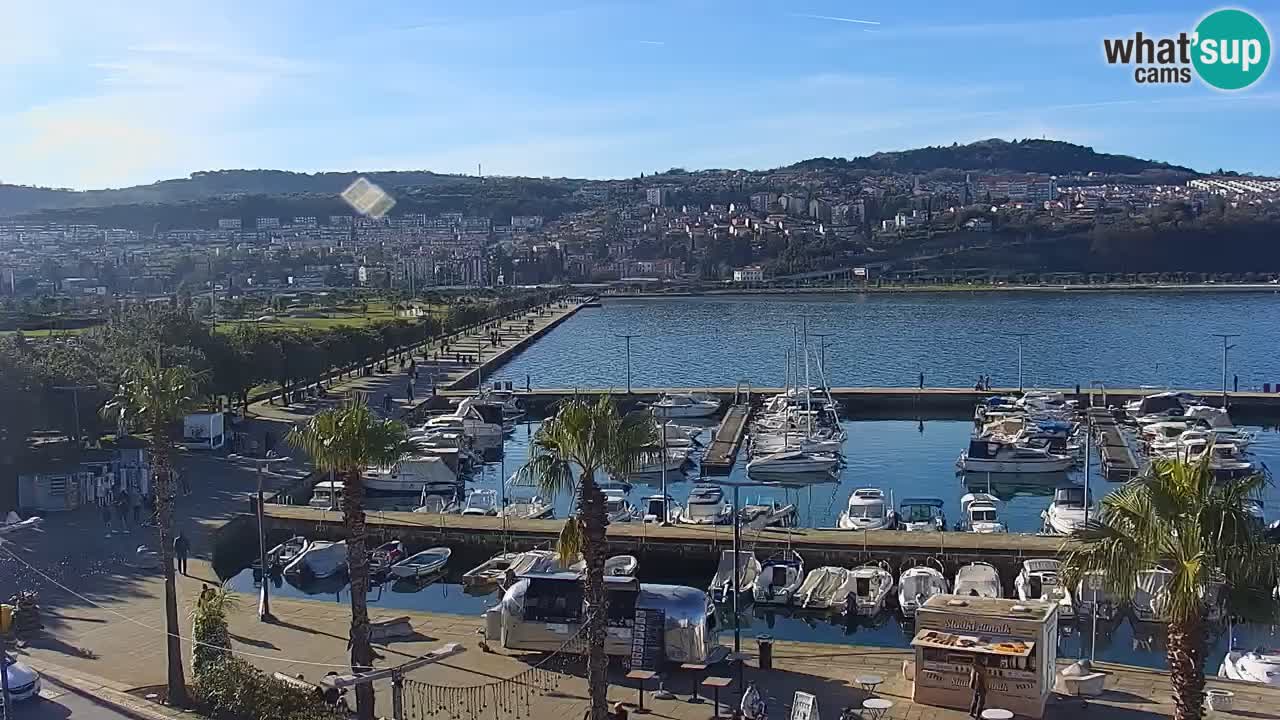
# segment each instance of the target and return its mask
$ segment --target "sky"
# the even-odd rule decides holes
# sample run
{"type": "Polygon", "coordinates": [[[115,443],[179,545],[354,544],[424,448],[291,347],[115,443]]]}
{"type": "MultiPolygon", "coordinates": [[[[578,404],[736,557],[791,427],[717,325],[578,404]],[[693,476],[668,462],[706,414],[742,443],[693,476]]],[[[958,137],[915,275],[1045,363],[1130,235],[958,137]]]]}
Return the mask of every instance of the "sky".
{"type": "MultiPolygon", "coordinates": [[[[1219,167],[1280,176],[1280,81],[1274,69],[1247,90],[1227,94],[1201,85],[1136,85],[1131,68],[1106,65],[1102,38],[1189,31],[1216,5],[1175,0],[1067,3],[816,0],[573,0],[439,2],[435,0],[369,0],[363,4],[322,0],[129,0],[120,4],[92,0],[0,1],[0,182],[83,189],[129,186],[216,168],[268,168],[302,171],[424,169],[443,172],[611,178],[679,168],[770,168],[817,156],[851,157],[881,151],[983,139],[1049,137],[1210,171],[1219,167]]],[[[1248,8],[1268,22],[1274,42],[1280,24],[1280,3],[1248,8]]]]}

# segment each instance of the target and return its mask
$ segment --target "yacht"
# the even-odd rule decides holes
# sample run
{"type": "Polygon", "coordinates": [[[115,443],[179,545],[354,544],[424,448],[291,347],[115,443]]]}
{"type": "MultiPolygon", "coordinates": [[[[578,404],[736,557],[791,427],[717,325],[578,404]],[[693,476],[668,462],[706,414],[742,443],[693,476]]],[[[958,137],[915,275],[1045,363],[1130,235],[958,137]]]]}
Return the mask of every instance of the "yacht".
{"type": "Polygon", "coordinates": [[[720,603],[729,601],[735,593],[752,592],[762,567],[753,552],[725,550],[721,554],[718,566],[709,587],[709,591],[714,601],[720,603]]]}
{"type": "Polygon", "coordinates": [[[795,527],[798,517],[797,506],[793,503],[783,504],[775,500],[768,501],[760,500],[755,503],[747,503],[739,511],[738,516],[739,522],[744,529],[759,530],[768,527],[795,527]]]}
{"type": "Polygon", "coordinates": [[[606,521],[611,523],[616,522],[629,522],[636,518],[637,511],[634,505],[627,500],[625,491],[611,488],[602,490],[605,500],[606,521]]]}
{"type": "Polygon", "coordinates": [[[853,583],[852,604],[847,611],[860,616],[873,616],[878,614],[883,608],[894,587],[894,577],[883,560],[878,563],[869,563],[852,570],[853,583]]]}
{"type": "Polygon", "coordinates": [[[1218,441],[1234,444],[1243,450],[1252,442],[1253,438],[1252,434],[1233,425],[1228,413],[1224,409],[1201,405],[1192,405],[1185,410],[1184,416],[1197,427],[1202,427],[1214,433],[1218,441]]]}
{"type": "Polygon", "coordinates": [[[677,521],[684,524],[703,525],[717,525],[731,523],[733,516],[733,507],[725,501],[722,489],[718,485],[704,484],[694,485],[690,492],[685,506],[679,516],[677,521]]]}
{"type": "Polygon", "coordinates": [[[845,568],[830,566],[825,566],[809,571],[801,585],[793,595],[793,605],[801,609],[829,611],[836,613],[845,613],[850,595],[854,592],[853,572],[845,568]]]}
{"type": "Polygon", "coordinates": [[[316,483],[312,491],[312,495],[308,502],[309,507],[330,510],[337,510],[341,508],[342,497],[344,493],[344,485],[342,481],[325,480],[316,483]]]}
{"type": "Polygon", "coordinates": [[[1275,687],[1280,687],[1280,651],[1259,648],[1246,653],[1234,648],[1226,654],[1218,671],[1218,677],[1241,681],[1265,684],[1275,687]]]}
{"type": "Polygon", "coordinates": [[[1106,586],[1105,575],[1099,571],[1093,571],[1085,574],[1076,587],[1075,596],[1077,612],[1080,616],[1087,616],[1091,617],[1096,614],[1097,620],[1104,623],[1115,619],[1119,612],[1122,603],[1107,591],[1106,586]]]}
{"type": "Polygon", "coordinates": [[[1183,416],[1187,407],[1200,404],[1195,397],[1186,393],[1174,392],[1158,392],[1125,404],[1124,408],[1129,417],[1137,421],[1140,426],[1177,417],[1183,416]]]}
{"type": "Polygon", "coordinates": [[[962,452],[957,461],[957,466],[964,472],[1016,473],[1061,472],[1070,468],[1074,461],[1070,455],[1052,453],[1047,448],[1016,444],[991,438],[975,438],[970,441],[968,450],[962,452]]]}
{"type": "Polygon", "coordinates": [[[682,508],[671,496],[653,495],[644,498],[642,505],[642,522],[672,523],[677,522],[682,512],[682,508]]]}
{"type": "Polygon", "coordinates": [[[1259,464],[1245,458],[1239,447],[1231,443],[1217,442],[1212,432],[1206,437],[1198,437],[1180,443],[1181,447],[1177,456],[1186,462],[1195,462],[1202,459],[1208,454],[1209,467],[1215,478],[1220,480],[1237,478],[1255,474],[1259,469],[1259,464]]]}
{"type": "Polygon", "coordinates": [[[1151,423],[1142,427],[1139,432],[1139,440],[1150,449],[1166,446],[1169,441],[1176,441],[1188,428],[1188,423],[1181,419],[1171,419],[1151,423]]]}
{"type": "Polygon", "coordinates": [[[753,589],[754,602],[758,605],[789,605],[793,596],[805,579],[803,560],[798,553],[788,550],[773,555],[764,562],[760,573],[755,581],[753,589]]]}
{"type": "Polygon", "coordinates": [[[992,598],[1000,598],[1004,596],[999,575],[995,568],[988,563],[980,562],[974,562],[959,568],[955,576],[953,594],[992,598]]]}
{"type": "Polygon", "coordinates": [[[849,499],[847,507],[838,518],[837,525],[840,529],[853,530],[865,530],[894,529],[897,524],[897,516],[890,503],[887,503],[883,491],[877,488],[863,488],[854,490],[849,499]]]}
{"type": "Polygon", "coordinates": [[[752,459],[747,465],[748,474],[776,475],[781,474],[813,474],[834,472],[839,463],[839,457],[830,453],[817,453],[796,450],[758,456],[752,459]]]}
{"type": "Polygon", "coordinates": [[[522,402],[514,391],[495,387],[480,394],[479,398],[483,403],[499,407],[505,420],[512,421],[522,418],[526,413],[522,402]]]}
{"type": "Polygon", "coordinates": [[[426,433],[437,429],[451,430],[461,430],[474,441],[483,446],[493,446],[501,443],[505,432],[503,412],[501,406],[482,402],[472,396],[463,399],[452,413],[431,417],[420,429],[426,433]]]}
{"type": "Polygon", "coordinates": [[[946,520],[943,511],[944,502],[937,498],[905,498],[900,502],[897,517],[899,526],[902,530],[917,532],[924,531],[928,532],[945,530],[946,526],[946,520]]]}
{"type": "Polygon", "coordinates": [[[667,393],[650,405],[652,412],[659,417],[668,418],[705,418],[716,414],[720,409],[721,404],[720,400],[712,396],[700,393],[667,393]]]}
{"type": "Polygon", "coordinates": [[[1069,484],[1060,486],[1054,490],[1054,499],[1042,515],[1044,532],[1053,534],[1068,535],[1075,531],[1084,527],[1086,516],[1088,512],[1085,488],[1079,485],[1069,484]]]}
{"type": "Polygon", "coordinates": [[[368,467],[361,476],[365,490],[391,494],[420,495],[426,487],[439,488],[452,488],[458,485],[458,477],[441,457],[423,454],[404,458],[394,466],[388,468],[368,467]]]}
{"type": "Polygon", "coordinates": [[[1173,575],[1172,571],[1158,566],[1147,570],[1137,573],[1136,583],[1131,603],[1131,607],[1135,621],[1159,623],[1163,621],[1164,614],[1161,606],[1165,590],[1173,575]]]}
{"type": "Polygon", "coordinates": [[[461,512],[462,515],[493,516],[498,514],[497,492],[491,489],[473,489],[468,494],[461,512]]]}
{"type": "Polygon", "coordinates": [[[985,493],[967,493],[960,499],[961,513],[961,518],[958,529],[964,531],[976,533],[999,533],[1006,532],[1007,528],[999,519],[999,501],[995,496],[985,493]]]}
{"type": "Polygon", "coordinates": [[[554,516],[554,506],[538,494],[533,494],[509,499],[507,505],[496,513],[502,517],[525,519],[546,519],[554,516]]]}
{"type": "Polygon", "coordinates": [[[950,585],[940,568],[925,565],[916,565],[903,571],[898,580],[898,595],[899,609],[905,617],[914,617],[917,611],[933,595],[950,593],[950,585]]]}
{"type": "Polygon", "coordinates": [[[1019,601],[1038,600],[1057,603],[1059,618],[1068,619],[1075,617],[1075,609],[1070,591],[1061,585],[1061,562],[1055,559],[1029,559],[1023,561],[1019,574],[1015,579],[1014,585],[1019,601]]]}

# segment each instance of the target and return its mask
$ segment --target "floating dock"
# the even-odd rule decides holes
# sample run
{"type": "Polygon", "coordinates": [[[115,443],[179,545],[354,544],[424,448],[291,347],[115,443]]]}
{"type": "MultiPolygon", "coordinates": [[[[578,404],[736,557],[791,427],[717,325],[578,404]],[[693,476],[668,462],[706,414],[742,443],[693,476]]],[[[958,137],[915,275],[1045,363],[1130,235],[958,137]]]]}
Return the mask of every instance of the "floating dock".
{"type": "Polygon", "coordinates": [[[740,403],[731,406],[718,427],[701,463],[706,474],[727,475],[733,466],[745,435],[750,415],[750,403],[740,403]]]}
{"type": "Polygon", "coordinates": [[[1093,429],[1093,434],[1090,440],[1096,443],[1099,450],[1102,470],[1106,480],[1114,482],[1124,482],[1136,477],[1140,469],[1137,458],[1125,434],[1121,432],[1119,425],[1110,411],[1104,408],[1088,408],[1088,417],[1093,429]]]}

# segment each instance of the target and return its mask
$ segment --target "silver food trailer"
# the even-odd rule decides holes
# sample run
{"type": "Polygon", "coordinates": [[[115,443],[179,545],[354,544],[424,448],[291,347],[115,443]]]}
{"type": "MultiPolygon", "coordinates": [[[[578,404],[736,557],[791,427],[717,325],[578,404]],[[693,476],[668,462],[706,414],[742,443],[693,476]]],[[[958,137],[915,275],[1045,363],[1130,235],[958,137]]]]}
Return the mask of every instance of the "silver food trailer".
{"type": "MultiPolygon", "coordinates": [[[[714,606],[706,592],[690,587],[639,582],[636,578],[605,576],[608,599],[608,628],[605,648],[608,656],[632,656],[632,630],[636,625],[638,611],[659,611],[663,619],[662,647],[666,662],[707,663],[721,660],[727,650],[718,644],[719,629],[714,606]]],[[[586,608],[582,580],[577,573],[522,574],[506,591],[500,603],[486,611],[485,641],[506,649],[551,652],[562,650],[579,632],[586,608]]],[[[584,644],[569,647],[579,653],[586,648],[584,644]]]]}

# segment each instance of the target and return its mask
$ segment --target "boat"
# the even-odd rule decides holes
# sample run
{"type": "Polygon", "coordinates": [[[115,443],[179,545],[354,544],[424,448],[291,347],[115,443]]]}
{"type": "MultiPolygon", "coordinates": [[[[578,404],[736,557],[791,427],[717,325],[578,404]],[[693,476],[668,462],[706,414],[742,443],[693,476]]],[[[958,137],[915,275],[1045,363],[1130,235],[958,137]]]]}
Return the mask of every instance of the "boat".
{"type": "Polygon", "coordinates": [[[490,585],[495,584],[503,578],[510,567],[523,553],[500,553],[481,564],[464,573],[461,578],[464,585],[490,585]]]}
{"type": "Polygon", "coordinates": [[[1007,527],[999,520],[999,501],[994,495],[983,493],[971,493],[963,495],[960,500],[961,512],[961,518],[957,529],[964,531],[976,533],[998,533],[1007,532],[1007,527]]]}
{"type": "Polygon", "coordinates": [[[642,505],[642,522],[675,523],[682,513],[682,508],[670,496],[652,495],[644,498],[642,505]]]}
{"type": "Polygon", "coordinates": [[[728,601],[737,593],[751,592],[762,568],[760,563],[753,552],[726,550],[721,552],[720,560],[715,574],[709,586],[709,591],[714,601],[718,603],[728,601]]]}
{"type": "Polygon", "coordinates": [[[403,544],[398,540],[393,540],[380,545],[369,552],[369,571],[371,575],[379,575],[386,572],[393,565],[406,557],[406,550],[403,544]]]}
{"type": "Polygon", "coordinates": [[[859,616],[871,617],[878,614],[883,608],[894,587],[894,577],[883,560],[877,563],[869,563],[853,569],[852,573],[853,583],[852,603],[847,611],[859,616]]]}
{"type": "Polygon", "coordinates": [[[1217,676],[1234,680],[1264,684],[1280,688],[1280,651],[1260,648],[1246,652],[1234,648],[1225,654],[1217,676]]]}
{"type": "Polygon", "coordinates": [[[449,497],[438,495],[427,495],[420,499],[420,505],[413,510],[413,512],[420,513],[429,513],[448,514],[457,513],[459,509],[457,502],[453,497],[449,497]]]}
{"type": "Polygon", "coordinates": [[[634,505],[628,501],[624,490],[611,488],[602,490],[605,498],[605,504],[606,522],[629,522],[637,518],[637,511],[634,505]]]}
{"type": "Polygon", "coordinates": [[[652,411],[656,416],[664,418],[703,418],[713,416],[720,410],[721,401],[715,397],[701,393],[666,393],[650,405],[652,411]]]}
{"type": "Polygon", "coordinates": [[[958,595],[965,595],[990,598],[999,598],[1003,597],[1002,587],[998,572],[992,565],[982,562],[973,562],[958,569],[955,576],[953,594],[958,595]]]}
{"type": "Polygon", "coordinates": [[[616,577],[623,576],[630,577],[634,575],[638,567],[638,559],[632,555],[618,555],[607,558],[604,567],[604,575],[616,577]]]}
{"type": "Polygon", "coordinates": [[[762,563],[762,568],[753,585],[752,593],[755,604],[787,605],[791,603],[793,596],[805,579],[803,559],[795,551],[787,550],[775,554],[762,563]]]}
{"type": "Polygon", "coordinates": [[[897,524],[897,516],[890,503],[887,503],[884,492],[877,488],[862,488],[854,490],[849,499],[846,510],[841,513],[837,522],[837,528],[848,530],[865,530],[894,529],[897,524]]]}
{"type": "Polygon", "coordinates": [[[284,569],[284,575],[299,576],[308,575],[315,578],[326,578],[337,574],[347,568],[347,547],[345,541],[332,542],[315,540],[289,564],[284,569]]]}
{"type": "Polygon", "coordinates": [[[497,492],[491,489],[473,489],[468,493],[466,502],[461,512],[462,515],[493,516],[498,515],[497,492]]]}
{"type": "Polygon", "coordinates": [[[849,597],[854,591],[852,570],[833,566],[824,566],[810,571],[801,585],[793,595],[793,605],[801,609],[823,610],[835,613],[843,613],[847,607],[849,597]]]}
{"type": "Polygon", "coordinates": [[[484,403],[473,397],[467,397],[462,400],[452,413],[431,417],[419,428],[423,433],[439,429],[448,430],[460,430],[480,446],[494,446],[501,443],[506,429],[502,406],[495,404],[484,403]]]}
{"type": "Polygon", "coordinates": [[[436,573],[442,570],[451,556],[451,549],[447,547],[437,547],[419,552],[402,559],[390,567],[390,574],[398,578],[422,578],[436,573]]]}
{"type": "Polygon", "coordinates": [[[1054,603],[1058,606],[1059,619],[1075,618],[1076,613],[1071,592],[1061,584],[1061,562],[1055,559],[1027,559],[1022,562],[1020,571],[1014,582],[1015,591],[1020,601],[1039,600],[1054,603]]]}
{"type": "Polygon", "coordinates": [[[899,527],[907,531],[943,531],[946,527],[946,522],[943,510],[944,502],[938,498],[905,498],[899,504],[899,509],[897,514],[899,527]]]}
{"type": "Polygon", "coordinates": [[[733,518],[733,507],[725,501],[722,489],[718,485],[704,484],[694,485],[690,492],[686,504],[676,520],[680,523],[698,525],[717,525],[730,523],[733,518]]]}
{"type": "Polygon", "coordinates": [[[310,543],[304,536],[296,535],[279,544],[268,551],[267,556],[268,567],[278,570],[290,564],[309,547],[310,543]]]}
{"type": "Polygon", "coordinates": [[[1097,620],[1103,622],[1109,622],[1117,616],[1122,603],[1108,592],[1106,588],[1105,575],[1099,571],[1093,571],[1085,574],[1083,578],[1077,583],[1075,594],[1075,603],[1078,616],[1091,617],[1096,614],[1097,620]]]}
{"type": "Polygon", "coordinates": [[[502,517],[525,519],[542,519],[554,517],[554,507],[538,494],[534,494],[526,497],[518,497],[513,500],[509,500],[507,505],[496,513],[502,517]]]}
{"type": "Polygon", "coordinates": [[[1160,623],[1164,621],[1164,614],[1161,606],[1165,589],[1172,578],[1173,572],[1165,568],[1157,566],[1148,570],[1138,572],[1131,604],[1134,620],[1141,622],[1160,623]]]}
{"type": "Polygon", "coordinates": [[[1075,461],[1070,455],[1052,453],[1045,447],[1017,444],[993,438],[972,438],[967,450],[961,453],[956,464],[963,472],[1018,473],[1059,472],[1069,469],[1075,461]]]}
{"type": "Polygon", "coordinates": [[[484,404],[496,406],[500,409],[505,420],[512,421],[522,418],[526,413],[523,403],[514,391],[495,387],[480,393],[479,400],[484,404]]]}
{"type": "Polygon", "coordinates": [[[433,488],[433,492],[438,492],[448,488],[455,488],[458,484],[458,476],[442,457],[432,454],[421,454],[405,458],[389,468],[369,467],[362,474],[362,481],[365,489],[372,492],[418,496],[428,487],[433,488]]]}
{"type": "Polygon", "coordinates": [[[312,491],[312,495],[308,502],[309,507],[331,510],[340,509],[345,486],[342,481],[324,480],[315,484],[312,491]]]}
{"type": "Polygon", "coordinates": [[[783,504],[775,500],[771,501],[761,501],[744,505],[738,513],[741,526],[746,529],[759,530],[768,527],[792,527],[797,523],[798,513],[795,503],[783,504]]]}
{"type": "Polygon", "coordinates": [[[647,450],[642,453],[636,466],[628,473],[627,477],[632,478],[638,476],[657,476],[664,473],[677,474],[682,474],[685,466],[691,460],[691,447],[669,447],[664,450],[658,446],[647,450]]]}
{"type": "Polygon", "coordinates": [[[950,584],[940,568],[927,565],[917,565],[903,570],[898,580],[898,599],[899,609],[905,617],[914,617],[917,611],[931,597],[938,594],[946,594],[950,592],[950,584]]]}
{"type": "Polygon", "coordinates": [[[1129,417],[1140,425],[1144,425],[1169,419],[1184,416],[1186,409],[1194,405],[1201,405],[1197,398],[1187,393],[1175,392],[1157,392],[1125,404],[1124,408],[1129,417]]]}
{"type": "Polygon", "coordinates": [[[1084,526],[1088,512],[1085,488],[1075,484],[1066,484],[1055,488],[1053,499],[1049,506],[1042,514],[1044,532],[1063,535],[1068,535],[1084,526]]]}
{"type": "Polygon", "coordinates": [[[747,474],[764,474],[768,475],[829,473],[834,471],[839,464],[839,457],[831,453],[812,452],[796,450],[757,456],[747,463],[747,474]]]}

